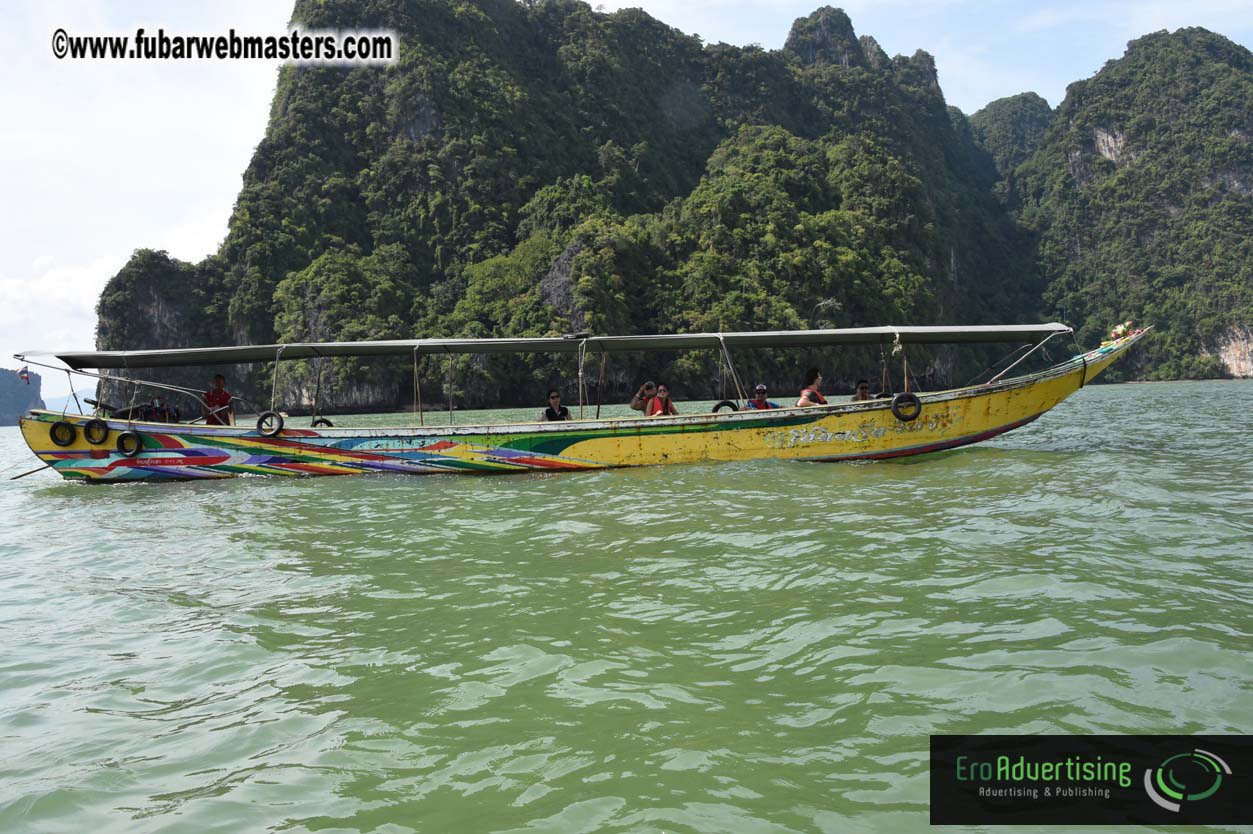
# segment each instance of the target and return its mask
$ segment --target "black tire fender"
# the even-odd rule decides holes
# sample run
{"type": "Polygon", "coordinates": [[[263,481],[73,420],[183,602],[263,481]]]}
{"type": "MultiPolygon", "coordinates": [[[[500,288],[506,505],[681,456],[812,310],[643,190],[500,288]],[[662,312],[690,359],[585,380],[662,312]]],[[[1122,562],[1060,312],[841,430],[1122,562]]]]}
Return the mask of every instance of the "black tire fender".
{"type": "Polygon", "coordinates": [[[93,419],[86,423],[83,429],[84,436],[88,443],[92,445],[103,445],[108,439],[110,431],[108,425],[105,421],[98,419],[93,419]]]}
{"type": "Polygon", "coordinates": [[[728,400],[723,400],[715,405],[712,410],[713,413],[719,413],[724,407],[728,407],[733,411],[738,411],[738,406],[734,401],[728,400]]]}
{"type": "Polygon", "coordinates": [[[77,429],[75,425],[65,420],[61,420],[52,424],[49,430],[50,439],[53,444],[60,447],[67,447],[73,444],[77,438],[77,429]]]}
{"type": "Polygon", "coordinates": [[[128,431],[123,431],[117,437],[115,447],[118,453],[124,457],[129,458],[135,457],[143,449],[143,443],[141,437],[136,432],[128,431]]]}
{"type": "Polygon", "coordinates": [[[922,412],[922,403],[918,396],[909,392],[903,392],[895,395],[892,400],[891,405],[892,414],[899,420],[903,422],[910,422],[918,418],[922,412]]]}
{"type": "Polygon", "coordinates": [[[258,416],[257,423],[257,430],[263,437],[274,437],[278,435],[282,432],[284,425],[284,421],[282,415],[275,411],[265,411],[258,416]]]}
{"type": "Polygon", "coordinates": [[[334,424],[328,419],[324,417],[320,417],[312,421],[311,427],[316,428],[324,427],[329,428],[333,428],[334,424]]]}

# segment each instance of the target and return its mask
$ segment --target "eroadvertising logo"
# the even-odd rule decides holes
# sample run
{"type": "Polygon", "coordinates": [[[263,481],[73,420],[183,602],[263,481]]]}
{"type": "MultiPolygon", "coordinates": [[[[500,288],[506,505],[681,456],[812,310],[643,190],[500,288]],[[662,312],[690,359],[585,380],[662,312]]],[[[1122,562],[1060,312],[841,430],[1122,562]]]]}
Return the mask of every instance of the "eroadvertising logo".
{"type": "Polygon", "coordinates": [[[1144,774],[1144,787],[1150,798],[1159,806],[1176,813],[1181,811],[1183,804],[1204,800],[1214,795],[1222,785],[1224,773],[1230,777],[1232,771],[1225,761],[1211,752],[1197,748],[1190,752],[1171,756],[1155,769],[1145,769],[1144,774]]]}
{"type": "Polygon", "coordinates": [[[1253,788],[1253,736],[931,736],[931,824],[1253,824],[1253,803],[1246,801],[1253,788]]]}

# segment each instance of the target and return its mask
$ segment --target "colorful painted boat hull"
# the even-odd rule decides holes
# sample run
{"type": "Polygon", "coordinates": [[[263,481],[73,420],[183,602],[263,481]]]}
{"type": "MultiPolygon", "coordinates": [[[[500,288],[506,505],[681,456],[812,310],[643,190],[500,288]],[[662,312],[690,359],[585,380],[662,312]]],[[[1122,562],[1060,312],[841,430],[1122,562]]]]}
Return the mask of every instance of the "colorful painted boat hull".
{"type": "Polygon", "coordinates": [[[811,408],[555,423],[368,429],[286,429],[278,437],[266,437],[250,428],[109,421],[107,437],[95,431],[92,443],[84,436],[89,417],[37,411],[21,420],[21,432],[34,453],[67,479],[106,482],[163,479],[225,478],[246,475],[342,475],[384,471],[410,474],[566,471],[630,466],[767,459],[833,461],[888,458],[926,453],[979,442],[1033,421],[1094,378],[1143,334],[1136,334],[1039,373],[975,387],[920,395],[923,412],[909,423],[895,418],[886,399],[811,408]],[[137,435],[143,448],[129,458],[117,449],[117,437],[125,431],[137,435]],[[52,443],[51,428],[60,421],[75,426],[73,441],[63,447],[52,443]]]}

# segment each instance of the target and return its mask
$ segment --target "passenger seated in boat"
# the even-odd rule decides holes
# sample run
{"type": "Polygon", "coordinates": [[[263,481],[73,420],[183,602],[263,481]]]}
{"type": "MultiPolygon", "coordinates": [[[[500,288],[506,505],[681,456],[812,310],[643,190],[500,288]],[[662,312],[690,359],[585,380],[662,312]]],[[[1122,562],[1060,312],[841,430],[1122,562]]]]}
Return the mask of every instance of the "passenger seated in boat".
{"type": "Polygon", "coordinates": [[[223,375],[218,374],[213,377],[212,386],[203,396],[204,404],[204,417],[206,425],[234,425],[234,418],[232,402],[232,396],[224,389],[225,379],[223,375]]]}
{"type": "Polygon", "coordinates": [[[658,416],[677,415],[678,411],[669,397],[668,387],[663,384],[656,385],[656,394],[650,401],[648,407],[647,416],[658,416]]]}
{"type": "Polygon", "coordinates": [[[850,401],[865,401],[873,399],[869,389],[870,388],[868,380],[862,379],[857,381],[855,393],[850,399],[850,401]]]}
{"type": "Polygon", "coordinates": [[[656,387],[653,381],[646,381],[635,394],[630,403],[631,410],[639,411],[647,415],[649,414],[649,406],[656,393],[656,387]]]}
{"type": "Polygon", "coordinates": [[[763,384],[759,384],[755,387],[754,394],[754,398],[747,401],[746,406],[747,409],[775,409],[780,408],[780,405],[767,399],[767,387],[763,384]]]}
{"type": "Polygon", "coordinates": [[[178,409],[170,404],[162,397],[158,397],[154,402],[152,408],[152,415],[149,419],[156,422],[171,423],[178,423],[180,419],[180,415],[178,409]]]}
{"type": "Polygon", "coordinates": [[[819,391],[823,377],[817,368],[809,368],[806,373],[804,385],[795,407],[807,407],[827,404],[826,400],[819,391]]]}
{"type": "Polygon", "coordinates": [[[539,421],[563,421],[572,419],[568,408],[561,404],[561,396],[559,390],[554,388],[549,390],[547,395],[548,405],[546,409],[539,415],[539,421]]]}

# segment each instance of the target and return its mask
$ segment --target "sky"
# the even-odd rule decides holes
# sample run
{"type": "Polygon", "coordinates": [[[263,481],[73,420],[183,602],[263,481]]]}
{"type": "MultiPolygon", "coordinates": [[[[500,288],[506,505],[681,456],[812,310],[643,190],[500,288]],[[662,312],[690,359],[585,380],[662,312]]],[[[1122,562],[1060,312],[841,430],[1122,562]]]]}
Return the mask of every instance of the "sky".
{"type": "MultiPolygon", "coordinates": [[[[217,0],[213,3],[111,2],[104,0],[53,0],[0,6],[0,54],[7,59],[0,74],[0,173],[6,199],[0,200],[0,367],[16,368],[15,351],[94,348],[95,306],[102,288],[137,248],[163,249],[179,259],[196,262],[215,251],[223,239],[245,167],[264,132],[277,77],[278,63],[263,61],[121,61],[56,59],[51,44],[54,31],[63,27],[69,34],[132,35],[137,28],[183,34],[283,35],[292,10],[292,0],[217,0]]],[[[848,0],[842,4],[859,35],[871,34],[890,56],[925,50],[934,55],[945,100],[969,114],[998,98],[1033,90],[1057,107],[1069,83],[1089,77],[1124,52],[1127,41],[1153,31],[1200,25],[1253,49],[1253,3],[1248,0],[1111,0],[1044,0],[1029,2],[973,0],[848,0]]],[[[817,0],[606,0],[592,4],[605,11],[639,6],[667,24],[711,42],[781,48],[793,20],[818,8],[817,0]]],[[[45,399],[69,392],[66,376],[32,368],[43,375],[45,399]]]]}

